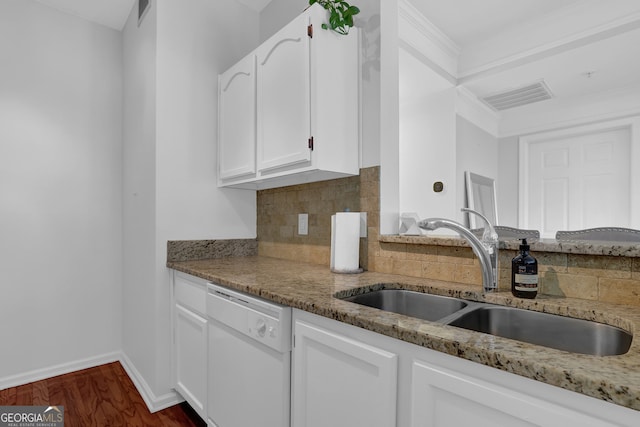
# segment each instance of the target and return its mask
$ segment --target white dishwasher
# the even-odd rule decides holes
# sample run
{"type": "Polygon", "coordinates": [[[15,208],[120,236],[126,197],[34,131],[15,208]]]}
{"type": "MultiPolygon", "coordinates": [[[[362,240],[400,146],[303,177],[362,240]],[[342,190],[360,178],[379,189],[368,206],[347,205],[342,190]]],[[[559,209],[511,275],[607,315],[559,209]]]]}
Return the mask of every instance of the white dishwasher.
{"type": "Polygon", "coordinates": [[[291,316],[291,308],[277,304],[214,284],[209,284],[207,297],[208,333],[208,416],[209,425],[220,427],[289,427],[290,421],[291,316]]]}

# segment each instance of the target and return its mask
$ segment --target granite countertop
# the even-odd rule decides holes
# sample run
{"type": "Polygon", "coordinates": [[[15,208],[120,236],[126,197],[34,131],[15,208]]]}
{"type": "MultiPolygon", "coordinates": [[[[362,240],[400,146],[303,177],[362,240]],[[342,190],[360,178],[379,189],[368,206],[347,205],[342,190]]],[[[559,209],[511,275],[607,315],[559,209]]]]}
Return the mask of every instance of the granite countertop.
{"type": "MultiPolygon", "coordinates": [[[[560,240],[544,238],[538,239],[528,239],[532,251],[537,252],[551,252],[588,255],[621,256],[635,258],[640,257],[640,244],[632,242],[583,241],[560,240]]],[[[378,241],[388,243],[400,243],[444,246],[465,247],[470,246],[466,240],[457,236],[419,235],[381,235],[378,241]]],[[[516,239],[500,240],[499,249],[518,250],[520,245],[520,241],[516,239]]]]}
{"type": "Polygon", "coordinates": [[[487,302],[597,321],[620,327],[635,334],[640,328],[640,309],[636,307],[565,298],[540,296],[533,300],[515,299],[510,292],[499,292],[483,295],[479,286],[467,285],[371,272],[351,275],[333,274],[326,266],[296,262],[264,257],[236,257],[193,261],[167,262],[168,267],[285,305],[300,309],[432,349],[627,407],[640,410],[640,340],[634,339],[629,352],[619,356],[593,356],[570,353],[422,320],[351,303],[334,298],[334,294],[347,295],[357,293],[359,288],[402,288],[478,301],[487,302]]]}

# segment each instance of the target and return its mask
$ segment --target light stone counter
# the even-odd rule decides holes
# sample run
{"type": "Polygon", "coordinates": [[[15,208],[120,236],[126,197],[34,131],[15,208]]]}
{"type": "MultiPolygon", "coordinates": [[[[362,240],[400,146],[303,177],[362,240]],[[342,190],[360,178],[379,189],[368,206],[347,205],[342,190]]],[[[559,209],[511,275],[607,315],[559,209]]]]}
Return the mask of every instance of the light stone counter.
{"type": "MultiPolygon", "coordinates": [[[[640,257],[640,244],[627,242],[583,241],[559,241],[555,239],[542,239],[536,240],[528,239],[530,246],[532,252],[551,252],[573,254],[615,256],[621,256],[635,258],[640,257]]],[[[400,243],[445,246],[464,247],[469,247],[469,244],[463,239],[456,236],[430,236],[424,235],[418,236],[396,235],[383,235],[379,237],[379,242],[394,243],[400,243]]],[[[515,240],[500,241],[499,249],[518,250],[520,245],[520,240],[515,240]]]]}
{"type": "Polygon", "coordinates": [[[523,308],[607,323],[640,334],[640,309],[635,307],[568,298],[540,296],[533,300],[516,299],[507,291],[483,295],[479,286],[436,281],[411,277],[370,272],[354,275],[332,274],[326,266],[253,256],[192,261],[168,262],[168,267],[244,292],[422,346],[627,407],[640,410],[640,340],[635,339],[626,355],[601,357],[575,354],[448,326],[354,304],[334,298],[336,292],[344,295],[356,293],[359,288],[402,288],[467,299],[523,308]]]}

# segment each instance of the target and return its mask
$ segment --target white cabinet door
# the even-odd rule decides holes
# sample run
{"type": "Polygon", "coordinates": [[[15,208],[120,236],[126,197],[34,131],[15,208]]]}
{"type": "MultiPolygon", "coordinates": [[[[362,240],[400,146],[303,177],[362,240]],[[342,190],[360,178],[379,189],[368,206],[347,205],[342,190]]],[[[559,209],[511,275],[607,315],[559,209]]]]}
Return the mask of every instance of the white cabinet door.
{"type": "Polygon", "coordinates": [[[206,305],[206,281],[186,274],[174,271],[173,278],[172,304],[173,308],[173,352],[172,365],[175,389],[205,421],[206,419],[207,385],[206,379],[207,365],[207,334],[206,305]]]}
{"type": "Polygon", "coordinates": [[[219,168],[219,178],[221,182],[240,177],[248,178],[255,175],[256,171],[256,84],[255,55],[251,54],[219,76],[219,136],[218,140],[219,168]]]}
{"type": "Polygon", "coordinates": [[[175,350],[176,389],[202,418],[206,419],[205,405],[206,401],[206,369],[207,341],[207,320],[195,313],[177,304],[175,308],[175,322],[174,326],[175,350]]]}
{"type": "Polygon", "coordinates": [[[339,426],[362,427],[387,427],[396,425],[397,356],[394,354],[298,319],[294,322],[295,346],[293,352],[294,363],[292,401],[292,425],[296,427],[314,427],[339,426]]]}
{"type": "Polygon", "coordinates": [[[411,427],[456,427],[470,425],[477,427],[498,427],[543,426],[584,427],[588,426],[613,427],[609,422],[589,416],[554,403],[537,398],[519,391],[491,383],[421,361],[414,361],[412,367],[411,408],[411,427]]]}
{"type": "Polygon", "coordinates": [[[327,12],[320,4],[314,4],[252,52],[255,59],[255,72],[251,74],[250,58],[246,58],[220,77],[220,152],[218,185],[258,190],[350,176],[359,174],[359,70],[358,31],[354,28],[345,36],[320,28],[327,18],[327,12]],[[249,84],[255,74],[255,100],[253,106],[247,105],[251,92],[249,84]],[[255,117],[255,140],[252,145],[249,141],[252,134],[252,117],[255,117]]]}
{"type": "Polygon", "coordinates": [[[307,32],[309,18],[308,14],[302,14],[257,49],[256,53],[257,61],[258,169],[262,172],[304,162],[310,162],[311,152],[308,141],[310,137],[310,82],[309,59],[309,39],[307,32]]]}

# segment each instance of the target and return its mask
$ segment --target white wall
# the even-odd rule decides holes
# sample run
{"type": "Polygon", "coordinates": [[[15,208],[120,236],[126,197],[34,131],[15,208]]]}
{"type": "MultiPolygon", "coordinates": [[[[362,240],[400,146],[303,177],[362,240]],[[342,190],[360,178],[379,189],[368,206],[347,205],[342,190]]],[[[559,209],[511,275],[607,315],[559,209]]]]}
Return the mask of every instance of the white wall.
{"type": "Polygon", "coordinates": [[[156,176],[157,219],[156,242],[156,315],[157,341],[154,354],[157,359],[157,390],[162,393],[171,387],[170,368],[170,318],[168,309],[170,301],[169,271],[166,267],[166,240],[256,238],[257,211],[255,190],[217,189],[217,76],[243,57],[258,44],[258,14],[233,0],[191,0],[187,8],[182,0],[163,1],[158,3],[157,67],[156,176]]]}
{"type": "Polygon", "coordinates": [[[122,313],[121,203],[122,145],[121,138],[122,126],[121,33],[56,11],[33,1],[1,1],[0,5],[0,182],[0,269],[2,273],[0,307],[0,341],[3,349],[0,367],[0,388],[60,372],[72,370],[114,357],[121,347],[122,313]]]}
{"type": "MultiPolygon", "coordinates": [[[[416,212],[420,218],[439,217],[458,219],[456,208],[458,181],[456,170],[456,106],[457,94],[454,86],[407,50],[400,47],[399,56],[400,83],[399,88],[399,141],[398,145],[399,161],[399,213],[416,212]],[[434,192],[433,187],[435,182],[441,182],[445,185],[442,192],[434,192]]],[[[439,230],[437,234],[443,234],[444,230],[439,230]]]]}
{"type": "MultiPolygon", "coordinates": [[[[460,212],[461,208],[467,206],[466,200],[465,171],[470,171],[494,179],[497,193],[502,188],[509,188],[515,185],[517,190],[517,183],[499,179],[498,174],[498,139],[461,116],[456,116],[456,173],[457,181],[456,212],[460,212]]],[[[498,209],[498,219],[501,225],[510,225],[502,221],[502,212],[498,209]]],[[[468,225],[468,215],[462,214],[463,224],[468,225]]]]}
{"type": "Polygon", "coordinates": [[[156,359],[153,355],[156,341],[155,311],[156,267],[157,263],[156,246],[156,86],[156,5],[154,1],[140,26],[137,23],[137,7],[131,14],[123,30],[124,125],[123,134],[124,151],[123,188],[123,261],[124,265],[123,314],[123,340],[122,347],[127,357],[151,388],[155,388],[156,359]]]}
{"type": "Polygon", "coordinates": [[[124,63],[125,87],[125,128],[124,229],[125,249],[124,332],[123,349],[140,381],[144,397],[154,410],[175,402],[176,397],[171,393],[170,290],[169,270],[165,267],[167,240],[254,238],[256,234],[256,197],[254,191],[218,189],[216,185],[217,75],[258,45],[258,14],[232,0],[192,0],[188,6],[177,0],[155,2],[139,28],[134,10],[124,29],[125,58],[124,63]]]}
{"type": "Polygon", "coordinates": [[[400,212],[416,212],[420,218],[437,217],[457,219],[462,216],[456,213],[457,178],[456,173],[456,139],[455,88],[436,91],[411,104],[400,104],[400,144],[399,148],[400,170],[400,212]],[[432,185],[437,181],[443,182],[445,189],[441,192],[435,192],[432,185]]]}
{"type": "Polygon", "coordinates": [[[509,137],[507,138],[500,138],[498,142],[498,181],[500,184],[496,186],[497,197],[498,217],[501,225],[515,227],[519,227],[518,218],[518,212],[519,200],[518,196],[519,188],[519,137],[509,137]]]}

